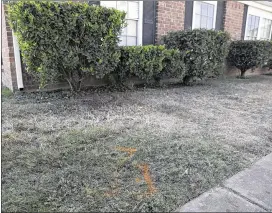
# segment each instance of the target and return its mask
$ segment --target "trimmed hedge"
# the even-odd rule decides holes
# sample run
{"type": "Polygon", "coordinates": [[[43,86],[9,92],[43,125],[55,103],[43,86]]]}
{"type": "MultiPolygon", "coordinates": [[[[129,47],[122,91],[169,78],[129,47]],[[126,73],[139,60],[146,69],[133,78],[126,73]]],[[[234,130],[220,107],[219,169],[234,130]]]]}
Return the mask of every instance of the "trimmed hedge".
{"type": "Polygon", "coordinates": [[[8,17],[11,26],[17,35],[20,47],[22,51],[23,59],[27,66],[27,71],[39,77],[42,86],[49,82],[59,79],[64,79],[69,82],[72,90],[80,90],[82,80],[88,75],[93,75],[98,78],[102,78],[107,74],[114,71],[119,61],[120,53],[118,46],[119,39],[118,37],[124,24],[125,13],[117,10],[96,6],[90,6],[86,3],[64,2],[38,1],[21,1],[9,4],[8,17]]]}
{"type": "Polygon", "coordinates": [[[268,63],[269,57],[271,53],[272,49],[272,43],[269,41],[233,41],[230,46],[230,50],[228,56],[228,62],[232,65],[239,69],[241,72],[241,77],[244,77],[247,70],[249,69],[253,69],[259,66],[261,66],[268,63]]]}
{"type": "Polygon", "coordinates": [[[272,69],[272,59],[269,59],[268,62],[268,66],[269,70],[272,69]]]}
{"type": "Polygon", "coordinates": [[[186,73],[186,66],[184,62],[184,53],[179,51],[178,49],[166,49],[164,52],[165,57],[163,61],[163,68],[162,72],[158,75],[155,77],[160,79],[165,78],[178,78],[182,82],[186,73]]]}
{"type": "Polygon", "coordinates": [[[185,53],[185,62],[187,71],[185,77],[185,82],[189,82],[195,77],[203,79],[212,76],[217,76],[221,74],[223,70],[224,62],[227,55],[230,37],[228,33],[219,31],[200,29],[194,29],[196,30],[171,32],[161,38],[163,42],[167,48],[176,48],[185,53]]]}
{"type": "Polygon", "coordinates": [[[117,77],[119,83],[123,83],[127,78],[135,76],[144,81],[148,83],[152,80],[158,81],[162,78],[166,77],[171,78],[178,78],[183,79],[185,72],[185,65],[183,61],[183,57],[180,51],[172,49],[168,50],[163,46],[146,45],[148,46],[131,46],[121,47],[121,52],[120,63],[119,63],[115,73],[117,77]]]}
{"type": "Polygon", "coordinates": [[[119,83],[123,83],[127,78],[135,76],[147,83],[154,80],[159,81],[164,78],[178,78],[186,84],[196,78],[204,79],[211,76],[217,76],[222,73],[225,59],[227,55],[230,63],[240,69],[242,77],[247,69],[266,64],[271,68],[272,43],[267,41],[232,41],[229,54],[228,51],[230,37],[228,33],[219,31],[201,29],[171,32],[162,38],[165,46],[160,45],[156,46],[152,45],[142,46],[118,47],[120,33],[125,24],[125,13],[117,10],[96,6],[91,6],[86,3],[38,1],[19,1],[14,3],[10,3],[8,9],[8,18],[11,26],[17,36],[27,70],[39,78],[42,86],[46,84],[60,79],[68,82],[73,91],[80,91],[81,83],[89,74],[98,78],[111,77],[119,83]]]}

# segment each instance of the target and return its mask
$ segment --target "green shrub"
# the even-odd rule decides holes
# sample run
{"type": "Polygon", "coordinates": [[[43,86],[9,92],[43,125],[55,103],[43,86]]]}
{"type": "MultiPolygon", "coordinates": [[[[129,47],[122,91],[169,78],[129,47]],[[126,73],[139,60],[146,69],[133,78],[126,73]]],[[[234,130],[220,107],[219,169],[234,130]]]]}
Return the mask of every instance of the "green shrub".
{"type": "Polygon", "coordinates": [[[191,80],[196,77],[201,79],[206,78],[210,76],[217,76],[222,73],[224,64],[225,57],[227,56],[229,41],[230,38],[227,32],[199,29],[194,30],[182,31],[171,32],[161,38],[163,42],[167,48],[178,48],[181,52],[185,52],[185,56],[184,60],[186,65],[185,83],[187,83],[191,80]]]}
{"type": "Polygon", "coordinates": [[[98,78],[102,78],[115,69],[119,61],[120,55],[120,51],[118,51],[118,36],[124,24],[125,13],[117,10],[96,6],[90,6],[86,3],[61,2],[39,1],[21,1],[9,4],[8,17],[12,28],[16,33],[22,53],[23,59],[27,66],[27,70],[39,77],[42,86],[49,82],[59,79],[64,79],[69,82],[72,90],[80,90],[82,80],[88,75],[93,75],[98,78]]]}
{"type": "Polygon", "coordinates": [[[177,78],[181,80],[182,81],[186,73],[186,67],[184,61],[184,53],[176,49],[165,49],[164,51],[164,55],[165,57],[163,61],[163,69],[161,73],[157,76],[156,77],[160,79],[163,78],[177,78]]]}
{"type": "Polygon", "coordinates": [[[272,69],[272,61],[271,57],[268,61],[268,66],[269,70],[272,69]]]}
{"type": "Polygon", "coordinates": [[[131,46],[121,47],[121,53],[120,62],[117,68],[115,73],[119,82],[119,83],[123,83],[127,78],[135,76],[147,83],[151,80],[159,80],[164,77],[176,77],[183,78],[185,72],[185,68],[182,57],[181,53],[177,50],[172,49],[168,50],[163,46],[146,45],[148,46],[131,46]]]}
{"type": "Polygon", "coordinates": [[[267,63],[269,59],[269,55],[271,54],[272,47],[272,43],[268,41],[233,41],[231,44],[229,49],[228,60],[229,63],[237,68],[241,71],[241,77],[244,77],[245,73],[248,69],[253,69],[259,66],[261,66],[267,63]]]}
{"type": "Polygon", "coordinates": [[[120,65],[118,70],[120,70],[122,78],[128,78],[126,77],[136,76],[142,80],[144,80],[147,82],[154,78],[153,77],[161,72],[163,68],[162,62],[164,58],[163,50],[164,52],[165,48],[162,46],[157,46],[149,45],[147,46],[126,46],[121,48],[121,56],[120,65]]]}

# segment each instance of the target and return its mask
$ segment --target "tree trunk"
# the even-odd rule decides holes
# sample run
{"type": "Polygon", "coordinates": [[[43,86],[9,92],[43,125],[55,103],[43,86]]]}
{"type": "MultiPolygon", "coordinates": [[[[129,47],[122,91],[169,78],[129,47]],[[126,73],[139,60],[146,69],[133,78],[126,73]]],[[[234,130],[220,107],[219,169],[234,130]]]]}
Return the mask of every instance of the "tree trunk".
{"type": "Polygon", "coordinates": [[[79,93],[81,89],[83,78],[84,80],[84,74],[80,71],[76,71],[78,72],[69,72],[69,74],[66,78],[66,80],[69,84],[70,88],[73,93],[79,93]]]}
{"type": "Polygon", "coordinates": [[[69,84],[70,88],[73,93],[77,93],[80,92],[81,88],[81,82],[82,84],[81,80],[76,82],[76,81],[70,79],[66,79],[69,84]]]}
{"type": "Polygon", "coordinates": [[[241,70],[241,78],[244,78],[245,76],[246,70],[241,70]]]}
{"type": "Polygon", "coordinates": [[[187,85],[188,86],[192,84],[192,79],[193,81],[192,76],[185,76],[183,80],[184,85],[187,85]]]}

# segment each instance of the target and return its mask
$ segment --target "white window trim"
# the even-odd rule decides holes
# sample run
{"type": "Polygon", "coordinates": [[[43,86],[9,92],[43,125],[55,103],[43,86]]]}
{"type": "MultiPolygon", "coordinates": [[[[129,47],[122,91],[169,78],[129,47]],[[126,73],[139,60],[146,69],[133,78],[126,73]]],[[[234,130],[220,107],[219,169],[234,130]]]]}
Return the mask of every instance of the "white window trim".
{"type": "Polygon", "coordinates": [[[243,4],[245,4],[249,6],[257,8],[263,10],[270,12],[272,12],[272,7],[267,6],[262,4],[258,2],[250,1],[237,1],[243,4]]]}
{"type": "MultiPolygon", "coordinates": [[[[261,30],[260,30],[264,20],[265,19],[263,18],[272,20],[272,13],[265,11],[261,9],[259,9],[255,7],[249,6],[248,9],[246,21],[249,19],[248,18],[248,16],[251,15],[260,17],[259,28],[258,26],[257,40],[260,40],[261,32],[261,30]]],[[[247,40],[247,30],[248,26],[247,22],[246,23],[244,39],[247,40]]],[[[270,39],[271,37],[272,29],[270,32],[270,39]]]]}
{"type": "Polygon", "coordinates": [[[194,26],[196,26],[195,21],[195,6],[196,2],[202,2],[214,5],[215,10],[214,11],[214,16],[213,25],[213,29],[215,29],[216,20],[217,10],[217,1],[194,1],[193,6],[193,10],[192,25],[192,29],[193,29],[197,28],[194,26]]]}
{"type": "MultiPolygon", "coordinates": [[[[139,16],[137,23],[138,24],[137,29],[137,46],[141,46],[142,45],[143,29],[143,1],[138,1],[139,5],[139,11],[137,12],[139,12],[138,16],[139,14],[138,18],[139,16]]],[[[101,1],[100,5],[103,6],[107,7],[108,6],[104,4],[102,4],[106,2],[102,1],[101,1]]]]}
{"type": "Polygon", "coordinates": [[[141,46],[142,45],[143,29],[143,1],[139,1],[139,15],[138,26],[138,30],[137,28],[138,32],[137,41],[137,45],[141,46]]]}

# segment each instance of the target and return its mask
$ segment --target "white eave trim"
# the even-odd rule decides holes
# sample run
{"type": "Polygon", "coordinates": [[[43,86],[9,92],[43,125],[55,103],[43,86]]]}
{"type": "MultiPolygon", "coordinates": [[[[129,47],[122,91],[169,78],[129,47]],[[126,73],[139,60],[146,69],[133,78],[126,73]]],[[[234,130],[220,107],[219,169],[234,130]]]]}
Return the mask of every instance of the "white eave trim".
{"type": "Polygon", "coordinates": [[[237,1],[239,2],[253,7],[263,10],[270,12],[272,12],[272,7],[270,7],[260,3],[252,1],[237,1]]]}

